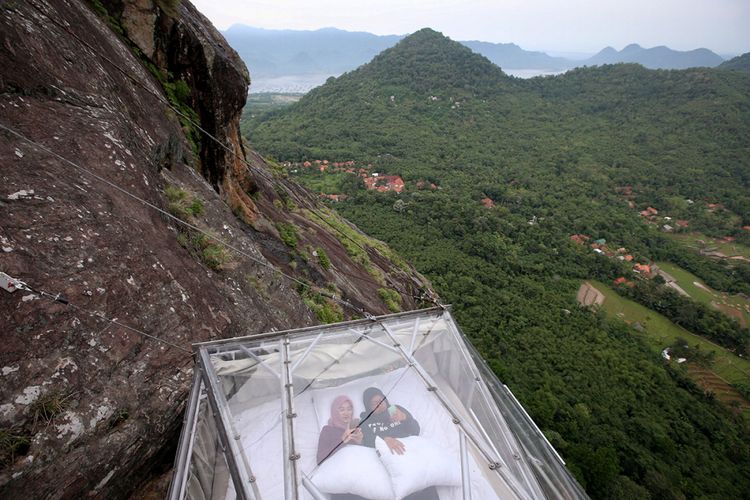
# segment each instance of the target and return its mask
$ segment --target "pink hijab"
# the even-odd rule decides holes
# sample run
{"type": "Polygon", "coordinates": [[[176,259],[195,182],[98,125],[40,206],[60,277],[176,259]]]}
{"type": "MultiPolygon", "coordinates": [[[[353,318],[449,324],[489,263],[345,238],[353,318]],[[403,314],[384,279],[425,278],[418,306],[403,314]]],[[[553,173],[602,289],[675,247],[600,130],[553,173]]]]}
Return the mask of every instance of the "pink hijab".
{"type": "Polygon", "coordinates": [[[338,413],[338,409],[344,402],[348,402],[353,408],[353,404],[350,398],[344,395],[340,395],[334,399],[331,405],[331,416],[328,421],[328,425],[329,425],[345,429],[347,428],[347,423],[341,420],[338,413]]]}

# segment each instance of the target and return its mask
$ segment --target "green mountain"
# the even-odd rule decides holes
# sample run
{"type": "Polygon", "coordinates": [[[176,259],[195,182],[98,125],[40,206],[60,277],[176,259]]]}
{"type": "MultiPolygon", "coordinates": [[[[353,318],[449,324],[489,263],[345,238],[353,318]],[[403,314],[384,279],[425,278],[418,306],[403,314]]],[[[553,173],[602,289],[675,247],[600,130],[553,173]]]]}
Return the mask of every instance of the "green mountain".
{"type": "MultiPolygon", "coordinates": [[[[750,82],[744,76],[700,69],[679,72],[647,70],[632,64],[578,69],[556,77],[524,81],[507,77],[488,60],[434,32],[424,29],[376,57],[371,63],[317,88],[288,111],[260,118],[252,126],[251,142],[279,159],[370,157],[387,154],[400,158],[399,169],[408,177],[432,175],[449,184],[462,184],[465,176],[490,174],[508,182],[520,177],[533,184],[534,191],[558,190],[560,177],[555,175],[551,186],[546,174],[550,168],[567,169],[563,179],[578,183],[586,176],[597,192],[637,182],[638,202],[680,205],[672,196],[677,193],[686,199],[722,201],[745,221],[750,221],[750,195],[737,188],[748,185],[747,152],[748,113],[750,82]],[[437,158],[441,161],[414,162],[437,158]]],[[[723,236],[734,227],[712,219],[702,224],[702,228],[723,236]]]]}
{"type": "Polygon", "coordinates": [[[733,58],[723,63],[719,66],[719,69],[731,70],[735,71],[750,72],[750,52],[741,55],[733,58]]]}
{"type": "Polygon", "coordinates": [[[365,191],[352,175],[332,174],[325,182],[342,181],[332,188],[350,196],[335,207],[368,233],[387,242],[424,272],[454,309],[466,332],[497,374],[513,390],[593,498],[629,498],[740,497],[750,490],[750,456],[747,427],[740,417],[704,394],[679,366],[666,365],[638,331],[577,306],[574,295],[583,279],[610,281],[621,275],[638,282],[633,288],[619,287],[618,292],[659,312],[685,328],[739,353],[747,352],[750,333],[737,322],[650,281],[638,281],[625,263],[570,242],[574,233],[605,239],[612,248],[625,247],[638,261],[665,260],[684,266],[717,290],[750,292],[750,266],[738,261],[716,261],[684,249],[636,212],[652,205],[704,232],[748,241],[742,226],[750,223],[750,79],[741,74],[714,70],[652,71],[633,64],[579,69],[557,77],[527,80],[509,78],[487,59],[427,28],[413,34],[357,70],[327,82],[287,108],[258,117],[248,124],[250,143],[261,152],[280,161],[353,160],[375,172],[400,175],[407,185],[403,193],[365,191]],[[707,203],[721,203],[724,209],[706,210],[707,203]],[[434,183],[438,189],[420,188],[419,182],[434,183]]]}

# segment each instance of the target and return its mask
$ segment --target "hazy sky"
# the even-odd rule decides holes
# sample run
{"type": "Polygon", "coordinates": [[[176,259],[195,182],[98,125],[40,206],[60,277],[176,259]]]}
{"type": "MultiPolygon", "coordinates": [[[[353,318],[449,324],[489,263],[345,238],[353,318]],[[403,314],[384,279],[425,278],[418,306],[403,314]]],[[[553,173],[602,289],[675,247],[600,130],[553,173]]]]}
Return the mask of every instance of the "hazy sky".
{"type": "Polygon", "coordinates": [[[271,29],[315,29],[330,27],[381,34],[407,34],[424,27],[431,27],[456,40],[480,40],[494,42],[512,42],[530,50],[595,52],[608,45],[620,49],[633,41],[647,47],[662,45],[681,50],[705,47],[720,53],[742,53],[750,51],[750,0],[409,0],[191,0],[218,28],[223,30],[236,23],[271,29]]]}

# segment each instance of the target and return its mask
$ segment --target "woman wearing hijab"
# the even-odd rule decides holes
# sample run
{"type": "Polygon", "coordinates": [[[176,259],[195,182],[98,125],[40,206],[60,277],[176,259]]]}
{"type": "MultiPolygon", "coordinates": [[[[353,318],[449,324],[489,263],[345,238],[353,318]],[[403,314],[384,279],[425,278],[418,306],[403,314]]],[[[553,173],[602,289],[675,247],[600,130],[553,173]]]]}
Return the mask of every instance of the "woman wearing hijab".
{"type": "Polygon", "coordinates": [[[319,439],[317,455],[317,464],[321,463],[341,448],[351,444],[362,445],[363,435],[362,430],[358,427],[359,419],[353,419],[353,405],[351,399],[344,395],[335,398],[331,405],[331,415],[326,426],[325,425],[321,431],[319,439]]]}

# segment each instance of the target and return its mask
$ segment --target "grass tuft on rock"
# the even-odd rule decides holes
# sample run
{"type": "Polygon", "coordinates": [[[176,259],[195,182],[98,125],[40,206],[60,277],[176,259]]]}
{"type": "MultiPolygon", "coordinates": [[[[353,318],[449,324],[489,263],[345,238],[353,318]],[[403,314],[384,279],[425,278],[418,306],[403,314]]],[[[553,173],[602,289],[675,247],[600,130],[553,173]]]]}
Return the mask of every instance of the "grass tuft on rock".
{"type": "Polygon", "coordinates": [[[401,298],[400,294],[396,291],[391,289],[383,288],[378,289],[378,294],[383,301],[391,312],[401,312],[401,298]]]}
{"type": "Polygon", "coordinates": [[[179,244],[188,250],[189,253],[200,260],[204,264],[211,269],[215,271],[219,271],[232,260],[232,255],[224,246],[204,234],[192,232],[182,232],[177,238],[179,244]]]}

